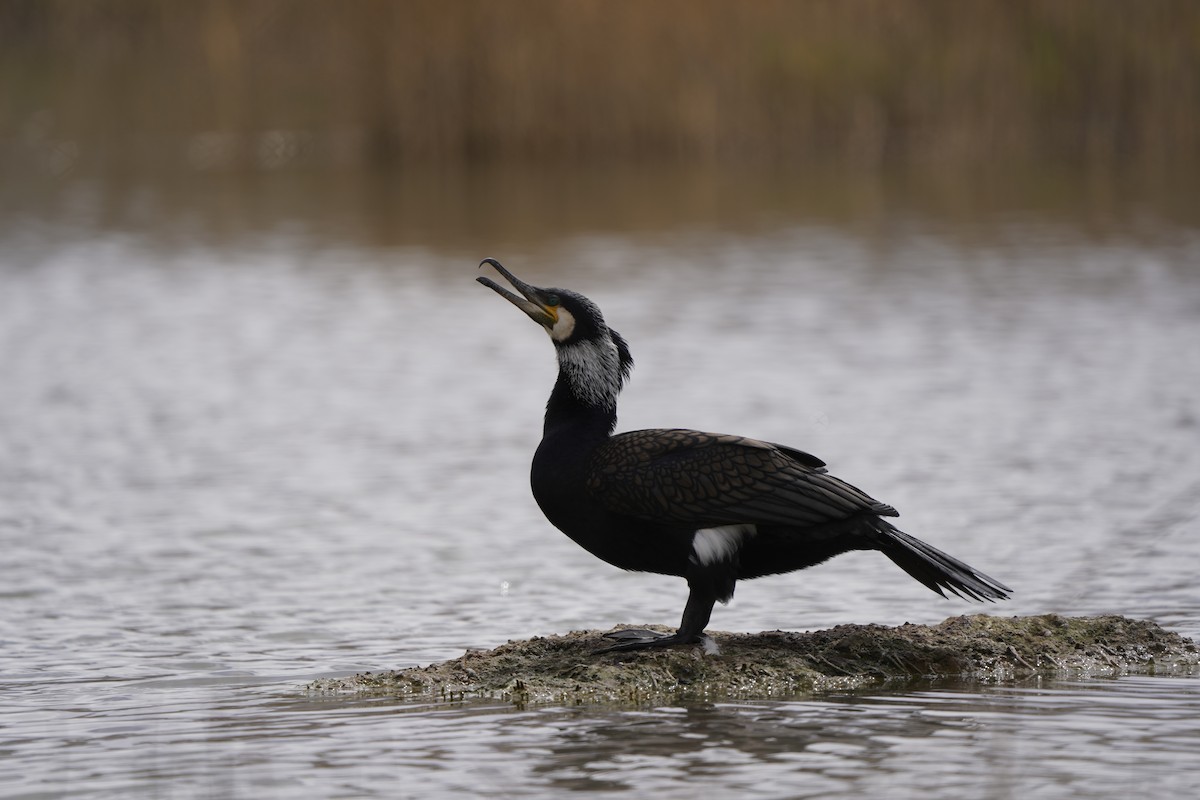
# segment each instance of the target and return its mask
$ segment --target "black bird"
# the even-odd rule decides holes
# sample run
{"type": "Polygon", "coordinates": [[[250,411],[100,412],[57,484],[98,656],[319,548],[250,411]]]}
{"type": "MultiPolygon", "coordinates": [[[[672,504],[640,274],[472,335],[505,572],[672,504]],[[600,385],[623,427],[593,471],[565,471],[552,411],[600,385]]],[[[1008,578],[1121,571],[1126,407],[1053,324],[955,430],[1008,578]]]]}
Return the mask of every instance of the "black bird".
{"type": "Polygon", "coordinates": [[[742,437],[682,429],[649,429],[614,435],[617,399],[634,363],[626,341],[607,325],[598,307],[585,297],[569,290],[536,288],[518,279],[493,258],[483,259],[506,278],[521,297],[483,276],[477,280],[506,298],[546,330],[556,349],[559,372],[546,409],[543,437],[533,459],[531,477],[533,495],[549,521],[585,549],[616,567],[685,577],[691,589],[678,632],[669,636],[636,629],[608,634],[620,643],[606,650],[626,650],[706,642],[704,632],[716,601],[726,602],[733,596],[736,581],[803,569],[852,550],[879,550],[919,582],[945,597],[943,589],[972,600],[1004,600],[1012,590],[968,565],[903,532],[882,518],[898,516],[898,511],[828,473],[821,459],[790,447],[742,437]]]}

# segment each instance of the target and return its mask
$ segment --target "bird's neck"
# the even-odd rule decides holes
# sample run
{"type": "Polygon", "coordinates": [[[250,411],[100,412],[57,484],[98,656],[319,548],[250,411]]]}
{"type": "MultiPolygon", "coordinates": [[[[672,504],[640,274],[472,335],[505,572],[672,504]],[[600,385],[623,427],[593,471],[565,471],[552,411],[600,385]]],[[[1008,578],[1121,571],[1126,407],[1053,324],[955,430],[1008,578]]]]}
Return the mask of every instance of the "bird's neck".
{"type": "Polygon", "coordinates": [[[611,404],[598,403],[584,398],[569,376],[560,370],[559,376],[546,407],[543,438],[564,435],[579,439],[604,439],[611,435],[616,423],[616,404],[614,396],[611,404]]]}
{"type": "Polygon", "coordinates": [[[558,378],[547,406],[544,435],[549,436],[552,431],[569,431],[576,436],[609,436],[615,426],[617,400],[623,381],[618,350],[614,342],[608,337],[559,347],[557,351],[559,370],[558,378]]]}

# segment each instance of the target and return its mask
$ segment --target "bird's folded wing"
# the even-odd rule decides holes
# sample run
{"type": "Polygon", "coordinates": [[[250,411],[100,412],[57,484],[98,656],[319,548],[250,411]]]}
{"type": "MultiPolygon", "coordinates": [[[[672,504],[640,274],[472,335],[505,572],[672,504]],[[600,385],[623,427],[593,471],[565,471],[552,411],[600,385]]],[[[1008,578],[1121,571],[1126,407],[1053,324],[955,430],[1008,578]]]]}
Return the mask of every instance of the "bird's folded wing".
{"type": "Polygon", "coordinates": [[[594,452],[588,474],[588,490],[597,500],[612,511],[654,521],[712,525],[744,523],[807,526],[831,522],[864,513],[895,517],[897,511],[823,471],[823,461],[806,453],[752,439],[683,429],[659,429],[628,432],[611,438],[594,452]]]}

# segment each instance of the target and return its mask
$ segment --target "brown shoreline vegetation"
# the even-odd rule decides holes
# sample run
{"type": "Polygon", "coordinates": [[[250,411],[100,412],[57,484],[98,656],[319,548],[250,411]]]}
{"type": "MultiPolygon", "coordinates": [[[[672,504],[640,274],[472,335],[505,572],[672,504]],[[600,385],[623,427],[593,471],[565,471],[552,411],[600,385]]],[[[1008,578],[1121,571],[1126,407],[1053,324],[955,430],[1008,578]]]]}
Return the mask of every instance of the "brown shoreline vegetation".
{"type": "Polygon", "coordinates": [[[1115,616],[1078,618],[1050,615],[1005,618],[982,615],[953,617],[933,626],[907,624],[892,628],[875,625],[843,625],[824,631],[797,633],[777,631],[754,634],[712,633],[721,652],[707,655],[699,646],[630,653],[595,654],[607,642],[597,630],[511,642],[489,651],[470,651],[459,658],[431,666],[316,681],[306,688],[312,694],[354,694],[395,697],[422,704],[487,698],[521,705],[527,703],[587,704],[596,703],[641,704],[682,700],[761,699],[871,688],[902,688],[915,682],[941,679],[1000,682],[1048,676],[1112,676],[1131,673],[1174,674],[1194,672],[1200,664],[1198,644],[1152,623],[1115,616]]]}
{"type": "Polygon", "coordinates": [[[977,0],[836,0],[736,2],[732,0],[530,0],[518,4],[473,0],[363,0],[351,4],[299,0],[220,0],[173,4],[157,0],[11,0],[0,7],[0,140],[7,150],[54,142],[74,168],[242,170],[289,164],[387,169],[409,164],[522,162],[831,163],[868,169],[923,162],[968,164],[1000,158],[1130,165],[1161,174],[1200,163],[1200,4],[1183,0],[977,0]]]}

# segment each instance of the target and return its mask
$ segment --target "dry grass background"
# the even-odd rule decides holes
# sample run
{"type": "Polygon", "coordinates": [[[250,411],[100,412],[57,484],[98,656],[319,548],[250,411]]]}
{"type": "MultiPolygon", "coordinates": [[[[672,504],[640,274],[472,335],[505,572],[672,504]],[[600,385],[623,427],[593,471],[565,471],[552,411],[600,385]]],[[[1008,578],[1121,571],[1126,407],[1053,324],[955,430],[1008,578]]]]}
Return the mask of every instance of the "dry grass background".
{"type": "Polygon", "coordinates": [[[0,4],[0,142],[8,167],[21,167],[35,151],[72,169],[156,171],[182,169],[242,170],[293,164],[379,169],[414,163],[466,164],[508,162],[832,163],[870,169],[896,164],[961,163],[1014,159],[1132,166],[1157,174],[1195,168],[1200,152],[1200,3],[1183,0],[813,0],[807,1],[635,0],[440,0],[324,2],[313,0],[3,0],[0,4]]]}

